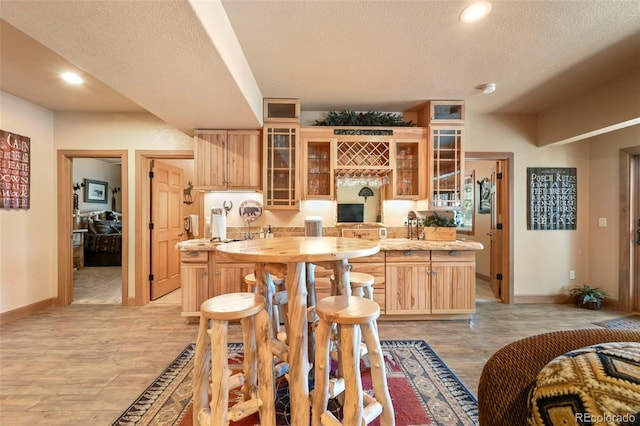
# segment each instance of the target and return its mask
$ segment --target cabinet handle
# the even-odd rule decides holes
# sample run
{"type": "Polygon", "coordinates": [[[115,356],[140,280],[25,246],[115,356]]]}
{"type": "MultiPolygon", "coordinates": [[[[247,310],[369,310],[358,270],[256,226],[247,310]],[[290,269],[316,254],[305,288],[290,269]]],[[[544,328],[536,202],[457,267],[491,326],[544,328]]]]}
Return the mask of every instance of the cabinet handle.
{"type": "Polygon", "coordinates": [[[450,256],[456,256],[460,253],[456,250],[451,250],[449,253],[450,256]]]}
{"type": "Polygon", "coordinates": [[[407,250],[404,252],[404,256],[411,256],[413,255],[413,251],[411,250],[407,250]]]}
{"type": "Polygon", "coordinates": [[[189,251],[189,256],[194,257],[198,256],[199,255],[199,251],[191,251],[190,253],[189,251]]]}

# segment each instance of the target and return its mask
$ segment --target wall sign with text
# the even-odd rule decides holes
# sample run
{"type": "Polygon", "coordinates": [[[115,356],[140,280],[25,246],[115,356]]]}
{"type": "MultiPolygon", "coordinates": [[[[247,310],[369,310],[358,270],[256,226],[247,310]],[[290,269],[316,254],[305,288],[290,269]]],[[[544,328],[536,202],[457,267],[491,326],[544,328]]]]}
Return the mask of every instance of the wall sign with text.
{"type": "Polygon", "coordinates": [[[577,173],[576,168],[560,168],[546,167],[544,168],[527,168],[527,229],[534,230],[575,230],[577,223],[577,173]]]}
{"type": "Polygon", "coordinates": [[[5,131],[0,130],[0,208],[5,209],[30,209],[30,138],[5,131]]]}

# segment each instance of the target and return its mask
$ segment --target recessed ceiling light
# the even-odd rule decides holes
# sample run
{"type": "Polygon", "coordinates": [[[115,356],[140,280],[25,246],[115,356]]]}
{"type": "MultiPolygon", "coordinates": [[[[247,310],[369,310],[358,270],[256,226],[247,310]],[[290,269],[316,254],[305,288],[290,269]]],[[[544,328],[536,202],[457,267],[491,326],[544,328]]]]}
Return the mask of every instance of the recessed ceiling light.
{"type": "Polygon", "coordinates": [[[464,9],[460,16],[460,20],[465,23],[471,23],[476,22],[482,19],[487,16],[490,12],[492,7],[491,3],[483,1],[475,2],[464,9]]]}
{"type": "Polygon", "coordinates": [[[84,82],[82,78],[77,74],[73,72],[65,72],[60,75],[62,79],[66,81],[67,83],[75,85],[79,85],[83,83],[84,82]]]}

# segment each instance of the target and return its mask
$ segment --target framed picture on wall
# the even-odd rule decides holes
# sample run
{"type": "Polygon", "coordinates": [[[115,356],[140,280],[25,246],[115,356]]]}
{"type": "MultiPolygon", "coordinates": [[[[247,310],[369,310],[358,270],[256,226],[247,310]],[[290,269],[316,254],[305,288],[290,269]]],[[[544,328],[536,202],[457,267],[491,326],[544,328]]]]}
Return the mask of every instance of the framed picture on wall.
{"type": "Polygon", "coordinates": [[[491,181],[486,177],[482,180],[477,182],[478,184],[478,214],[487,214],[491,212],[491,181]]]}
{"type": "Polygon", "coordinates": [[[107,198],[108,182],[89,179],[84,178],[84,201],[88,203],[107,203],[107,198]]]}

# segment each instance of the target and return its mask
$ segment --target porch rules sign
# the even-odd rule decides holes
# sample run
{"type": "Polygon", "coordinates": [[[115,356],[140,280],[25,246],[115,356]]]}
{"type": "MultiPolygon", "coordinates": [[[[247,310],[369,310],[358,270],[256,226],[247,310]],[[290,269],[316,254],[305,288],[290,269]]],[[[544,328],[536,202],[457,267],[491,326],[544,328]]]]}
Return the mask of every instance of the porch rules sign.
{"type": "Polygon", "coordinates": [[[527,202],[527,230],[575,230],[577,222],[577,175],[576,168],[527,168],[527,181],[528,185],[527,202]]]}
{"type": "Polygon", "coordinates": [[[5,209],[28,209],[30,206],[30,138],[5,131],[0,130],[0,208],[5,209]]]}

